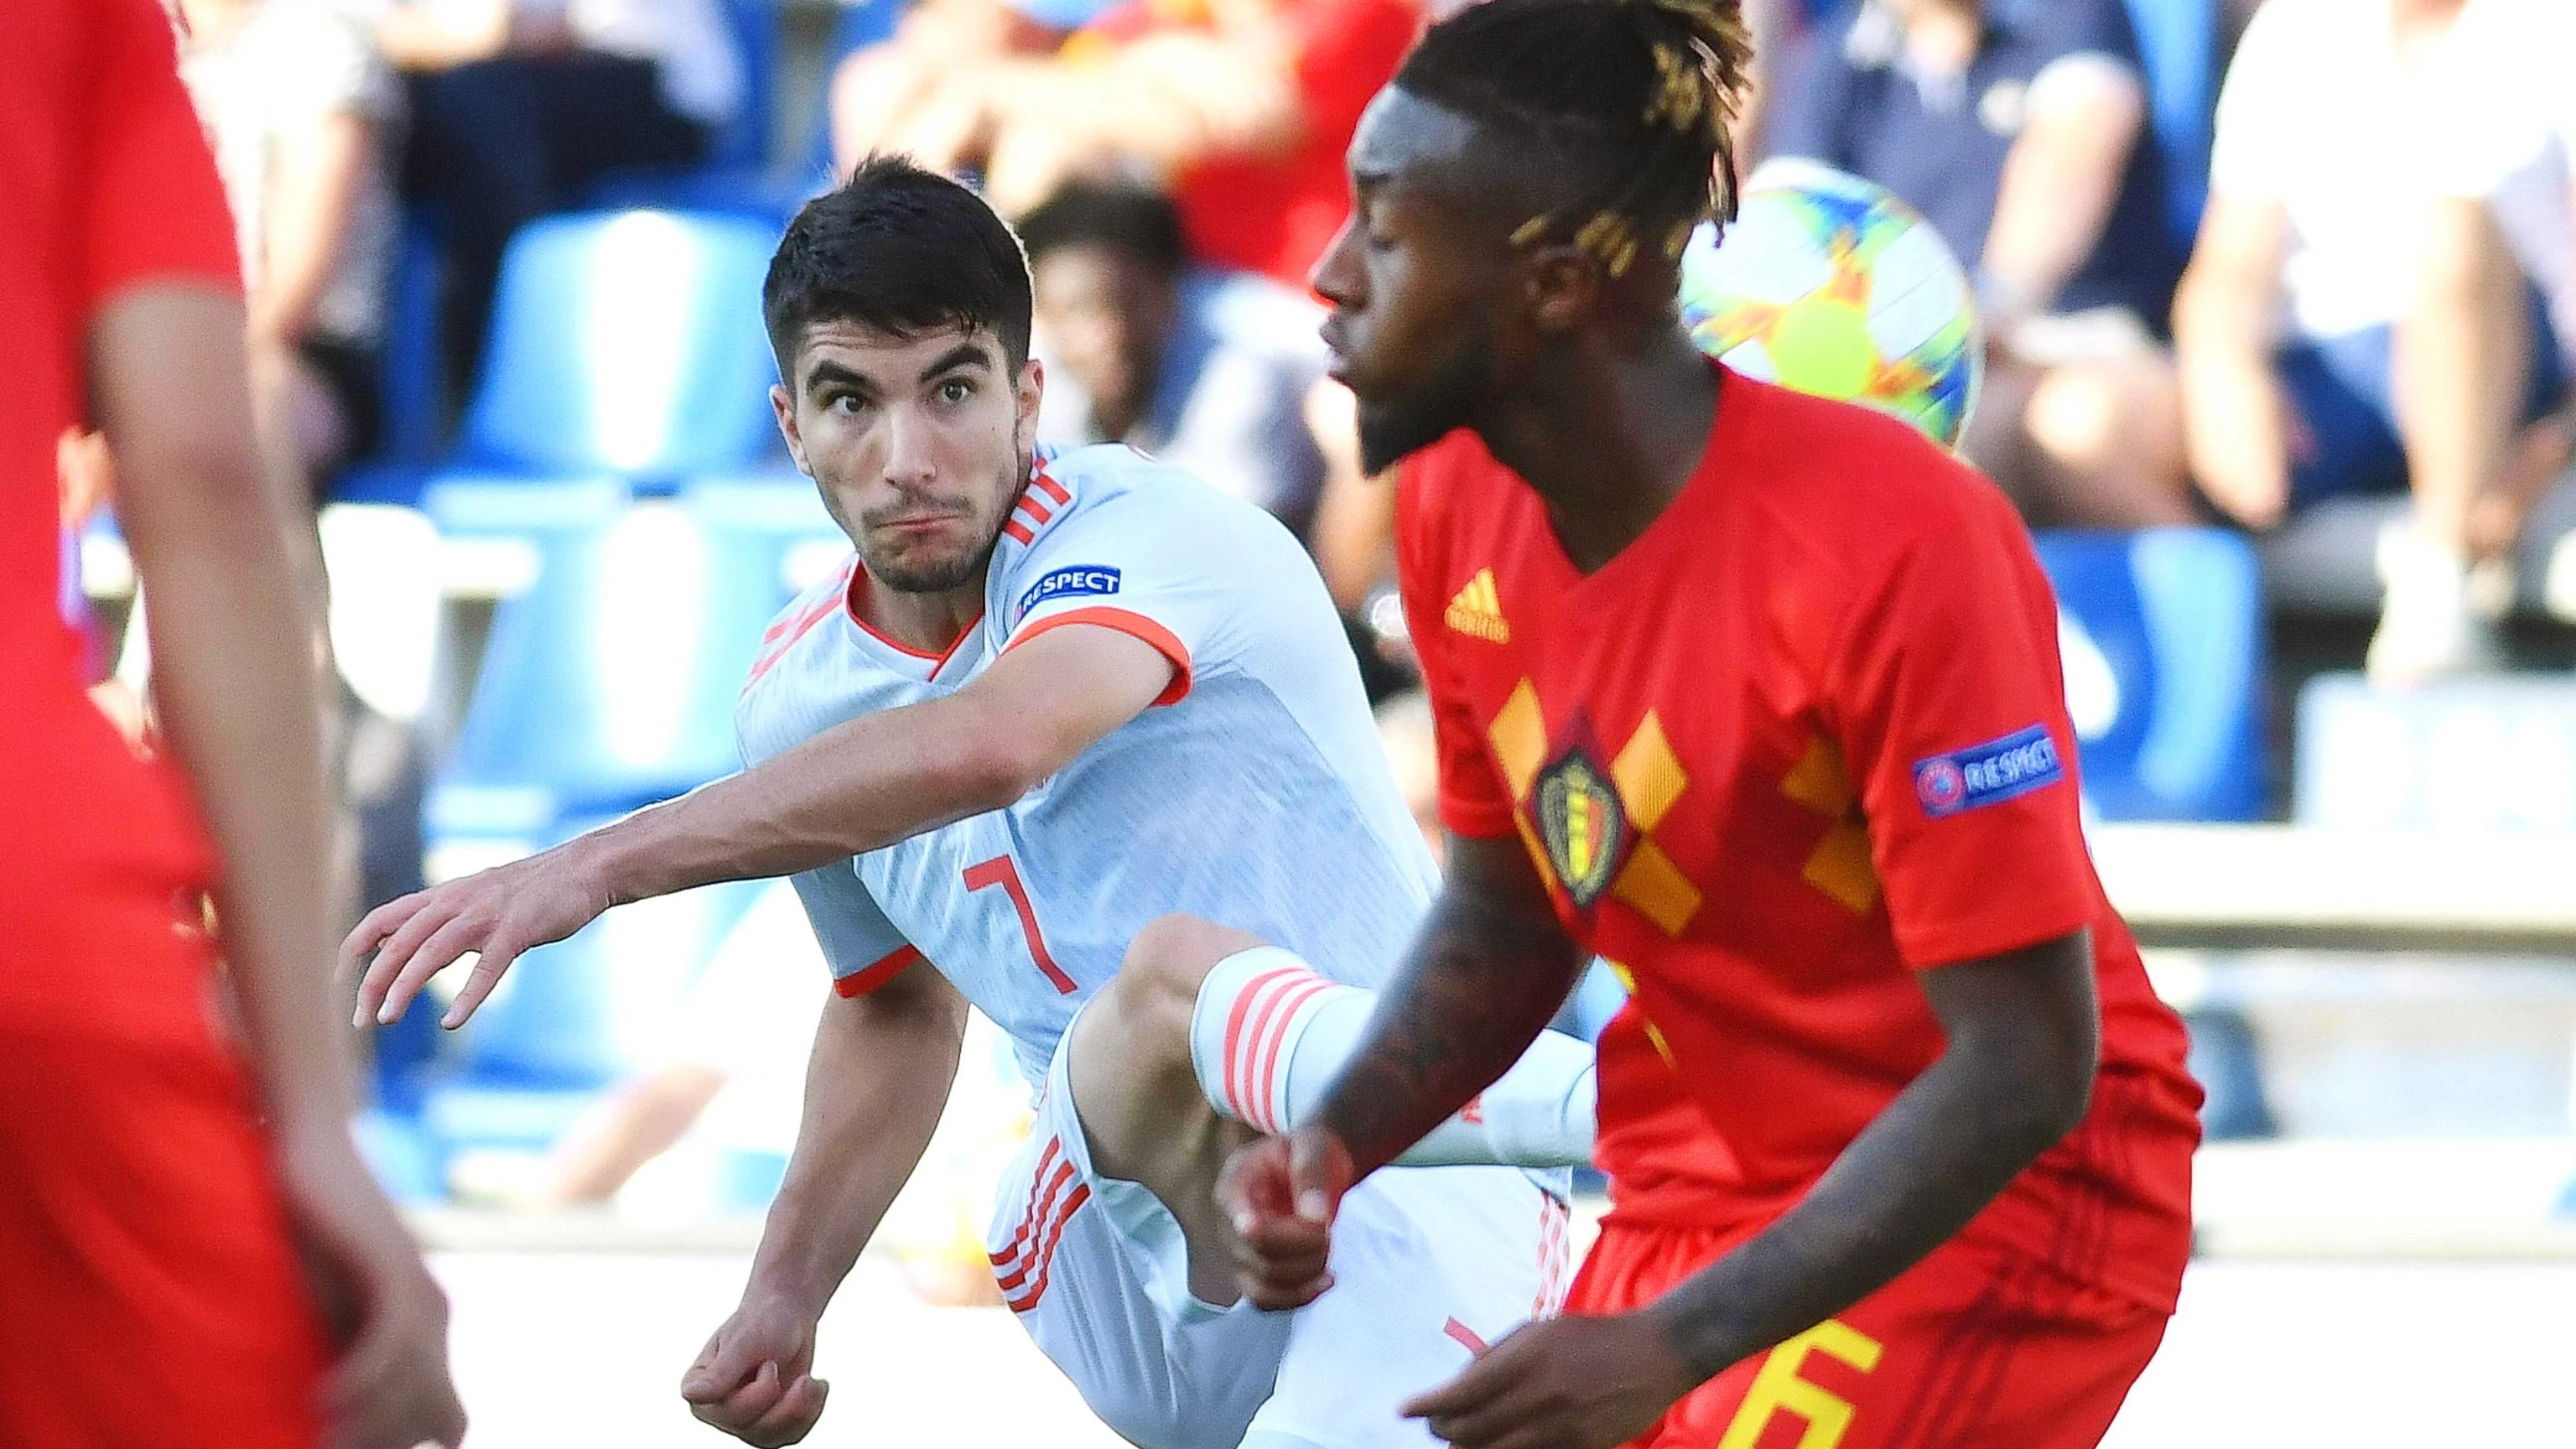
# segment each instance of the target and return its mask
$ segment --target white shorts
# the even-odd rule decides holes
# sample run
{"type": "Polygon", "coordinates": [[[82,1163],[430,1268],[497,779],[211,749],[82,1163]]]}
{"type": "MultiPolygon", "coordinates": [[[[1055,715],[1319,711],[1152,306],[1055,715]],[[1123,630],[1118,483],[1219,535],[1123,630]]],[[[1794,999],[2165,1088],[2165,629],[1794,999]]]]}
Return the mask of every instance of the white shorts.
{"type": "Polygon", "coordinates": [[[1071,1097],[1068,1032],[1056,1049],[1028,1142],[1004,1178],[987,1244],[1005,1298],[1034,1339],[1108,1426],[1143,1449],[1232,1449],[1247,1437],[1331,1449],[1427,1449],[1435,1443],[1420,1422],[1397,1418],[1395,1405],[1461,1372],[1475,1348],[1560,1305],[1567,1278],[1564,1198],[1521,1170],[1499,1167],[1396,1169],[1376,1173],[1347,1196],[1337,1219],[1331,1260],[1336,1286],[1294,1314],[1212,1306],[1190,1293],[1183,1230],[1146,1187],[1095,1173],[1071,1097]]]}

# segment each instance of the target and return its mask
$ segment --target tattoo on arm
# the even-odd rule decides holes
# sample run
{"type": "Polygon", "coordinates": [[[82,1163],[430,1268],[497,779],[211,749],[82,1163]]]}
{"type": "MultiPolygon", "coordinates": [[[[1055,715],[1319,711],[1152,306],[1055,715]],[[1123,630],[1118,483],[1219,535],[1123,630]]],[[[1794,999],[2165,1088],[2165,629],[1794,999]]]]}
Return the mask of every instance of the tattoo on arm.
{"type": "Polygon", "coordinates": [[[1385,1164],[1459,1109],[1512,1065],[1564,1001],[1585,962],[1580,948],[1563,933],[1516,840],[1494,842],[1452,840],[1451,875],[1402,969],[1383,991],[1366,1039],[1331,1090],[1316,1119],[1340,1138],[1361,1174],[1385,1164]]]}

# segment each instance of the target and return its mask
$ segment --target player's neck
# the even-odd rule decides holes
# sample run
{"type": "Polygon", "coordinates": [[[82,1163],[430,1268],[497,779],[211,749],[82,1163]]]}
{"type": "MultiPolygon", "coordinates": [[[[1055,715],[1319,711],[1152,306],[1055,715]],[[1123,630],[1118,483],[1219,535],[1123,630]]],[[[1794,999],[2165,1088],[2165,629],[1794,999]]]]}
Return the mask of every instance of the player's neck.
{"type": "Polygon", "coordinates": [[[903,592],[878,584],[863,566],[854,574],[847,601],[852,615],[877,635],[915,653],[944,656],[962,635],[982,617],[986,579],[980,572],[970,584],[940,592],[903,592]]]}
{"type": "Polygon", "coordinates": [[[1603,340],[1589,340],[1477,430],[1493,455],[1530,484],[1546,503],[1553,531],[1571,562],[1587,574],[1601,567],[1644,532],[1686,487],[1705,455],[1717,404],[1717,373],[1677,327],[1666,327],[1633,352],[1615,351],[1603,340]]]}

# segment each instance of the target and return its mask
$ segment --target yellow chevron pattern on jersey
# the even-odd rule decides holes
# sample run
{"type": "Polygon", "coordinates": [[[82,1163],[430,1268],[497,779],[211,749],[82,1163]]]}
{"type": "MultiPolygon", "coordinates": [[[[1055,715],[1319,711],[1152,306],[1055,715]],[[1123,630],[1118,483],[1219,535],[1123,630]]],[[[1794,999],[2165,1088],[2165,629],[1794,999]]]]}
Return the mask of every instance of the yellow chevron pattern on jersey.
{"type": "Polygon", "coordinates": [[[1446,624],[1455,631],[1495,643],[1509,642],[1510,629],[1501,612],[1497,588],[1492,569],[1480,569],[1448,604],[1444,616],[1446,624]]]}

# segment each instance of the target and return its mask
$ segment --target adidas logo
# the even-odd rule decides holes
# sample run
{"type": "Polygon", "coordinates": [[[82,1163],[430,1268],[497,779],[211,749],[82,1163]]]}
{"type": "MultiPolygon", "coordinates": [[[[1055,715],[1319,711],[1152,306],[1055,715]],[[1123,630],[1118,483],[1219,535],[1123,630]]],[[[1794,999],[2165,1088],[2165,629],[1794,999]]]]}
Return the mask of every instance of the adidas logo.
{"type": "Polygon", "coordinates": [[[1446,624],[1455,631],[1495,643],[1509,642],[1510,629],[1500,610],[1498,594],[1492,570],[1480,569],[1449,603],[1444,616],[1446,624]]]}

